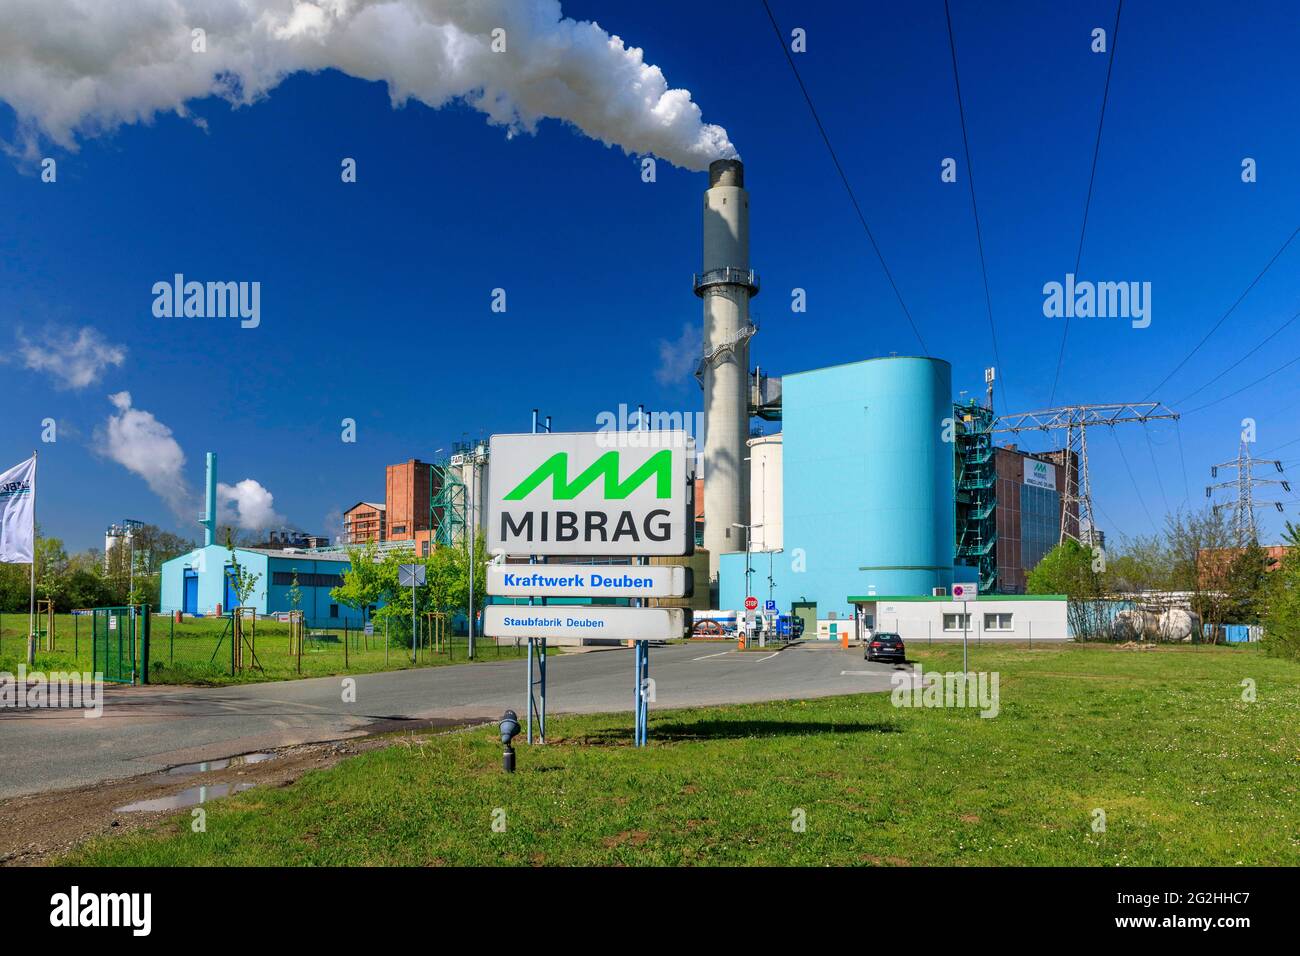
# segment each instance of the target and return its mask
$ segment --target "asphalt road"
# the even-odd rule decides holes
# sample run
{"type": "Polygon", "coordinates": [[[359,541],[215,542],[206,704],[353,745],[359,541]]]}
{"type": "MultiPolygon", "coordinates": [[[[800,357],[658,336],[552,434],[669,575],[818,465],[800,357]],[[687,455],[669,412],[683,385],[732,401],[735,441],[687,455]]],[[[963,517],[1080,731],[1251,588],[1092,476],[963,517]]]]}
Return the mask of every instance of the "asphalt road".
{"type": "MultiPolygon", "coordinates": [[[[356,703],[343,702],[342,677],[212,688],[144,687],[107,689],[102,718],[86,719],[80,712],[0,710],[0,798],[96,783],[188,763],[285,746],[397,729],[407,720],[496,720],[507,707],[523,715],[526,704],[526,666],[522,660],[460,665],[355,676],[356,703]]],[[[655,710],[889,690],[894,665],[864,662],[860,649],[842,650],[837,646],[801,645],[778,652],[739,652],[714,643],[651,648],[650,676],[655,682],[650,729],[653,738],[655,710]]],[[[554,656],[548,661],[548,714],[626,711],[631,734],[634,686],[633,655],[627,648],[554,656]]]]}

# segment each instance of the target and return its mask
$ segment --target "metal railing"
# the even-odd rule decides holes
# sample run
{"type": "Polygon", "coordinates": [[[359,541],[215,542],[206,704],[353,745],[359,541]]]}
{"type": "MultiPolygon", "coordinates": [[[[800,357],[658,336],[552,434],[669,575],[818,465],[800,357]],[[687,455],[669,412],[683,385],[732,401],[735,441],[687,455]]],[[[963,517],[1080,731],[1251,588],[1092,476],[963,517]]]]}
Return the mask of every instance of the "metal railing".
{"type": "Polygon", "coordinates": [[[698,296],[702,296],[704,290],[710,287],[721,285],[740,285],[748,288],[751,296],[758,294],[760,286],[758,274],[752,269],[746,270],[733,267],[724,267],[705,272],[693,274],[693,291],[698,296]]]}

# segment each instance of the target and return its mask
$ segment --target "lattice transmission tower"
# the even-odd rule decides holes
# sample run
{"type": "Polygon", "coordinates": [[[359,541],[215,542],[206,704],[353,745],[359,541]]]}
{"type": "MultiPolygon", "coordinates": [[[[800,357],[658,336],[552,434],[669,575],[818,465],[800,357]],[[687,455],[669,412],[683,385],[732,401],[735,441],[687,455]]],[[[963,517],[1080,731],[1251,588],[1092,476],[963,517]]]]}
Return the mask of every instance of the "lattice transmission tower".
{"type": "Polygon", "coordinates": [[[1257,509],[1272,506],[1279,512],[1283,512],[1283,504],[1279,501],[1265,501],[1257,499],[1254,492],[1255,486],[1278,485],[1286,492],[1291,493],[1290,483],[1284,478],[1276,479],[1256,477],[1253,470],[1257,466],[1274,466],[1278,474],[1285,475],[1280,460],[1253,458],[1249,450],[1249,442],[1244,438],[1240,441],[1238,458],[1211,466],[1211,477],[1218,477],[1218,469],[1234,469],[1237,477],[1229,481],[1219,482],[1206,487],[1206,498],[1212,500],[1215,490],[1232,489],[1237,493],[1235,499],[1211,505],[1216,514],[1223,508],[1232,510],[1232,525],[1238,547],[1245,547],[1258,541],[1258,528],[1255,515],[1257,509]]]}
{"type": "Polygon", "coordinates": [[[1065,471],[1059,540],[1080,540],[1082,528],[1095,529],[1089,469],[1087,430],[1098,425],[1110,426],[1180,418],[1179,414],[1159,402],[1144,402],[1061,406],[1050,409],[999,416],[994,424],[993,432],[1065,431],[1064,449],[1050,454],[1054,457],[1059,455],[1065,471]]]}

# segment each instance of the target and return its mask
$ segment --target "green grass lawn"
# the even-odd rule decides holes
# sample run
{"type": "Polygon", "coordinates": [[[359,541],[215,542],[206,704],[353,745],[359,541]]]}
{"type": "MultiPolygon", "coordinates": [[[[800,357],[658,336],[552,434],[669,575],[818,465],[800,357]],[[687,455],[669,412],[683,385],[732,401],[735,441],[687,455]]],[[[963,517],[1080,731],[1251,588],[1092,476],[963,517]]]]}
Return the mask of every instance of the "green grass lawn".
{"type": "MultiPolygon", "coordinates": [[[[516,775],[502,774],[499,743],[489,728],[445,735],[374,751],[276,790],[255,790],[207,805],[207,833],[192,833],[188,812],[146,831],[90,844],[67,859],[72,863],[109,865],[743,864],[1174,865],[1300,865],[1300,665],[1243,648],[1191,647],[1138,652],[1096,647],[980,648],[973,664],[1000,674],[1001,714],[985,720],[974,711],[895,709],[887,693],[671,712],[652,710],[650,747],[630,747],[632,714],[552,718],[552,740],[545,747],[520,745],[516,775]],[[1256,682],[1256,703],[1241,700],[1246,677],[1256,682]],[[1091,828],[1096,808],[1106,812],[1105,833],[1091,828]],[[791,826],[801,810],[807,825],[801,833],[791,826]],[[506,822],[504,832],[493,831],[494,812],[506,822]]],[[[926,669],[960,669],[961,648],[933,647],[915,652],[926,669]]]]}
{"type": "MultiPolygon", "coordinates": [[[[311,629],[320,638],[304,642],[300,675],[298,657],[290,652],[288,624],[265,618],[256,622],[254,648],[259,667],[252,666],[254,655],[245,649],[245,670],[231,675],[228,624],[226,618],[187,618],[180,624],[158,615],[152,619],[150,677],[152,683],[216,685],[364,673],[466,662],[466,637],[451,638],[439,653],[421,649],[418,664],[412,662],[409,644],[394,643],[385,650],[382,632],[368,637],[354,628],[311,629]]],[[[43,671],[89,672],[92,668],[91,617],[58,614],[55,623],[54,651],[37,650],[34,667],[43,671]]],[[[0,671],[14,672],[25,657],[28,614],[7,613],[0,617],[0,671]]],[[[476,654],[482,661],[515,658],[525,655],[527,646],[517,649],[512,645],[498,647],[493,641],[479,640],[476,654]]]]}

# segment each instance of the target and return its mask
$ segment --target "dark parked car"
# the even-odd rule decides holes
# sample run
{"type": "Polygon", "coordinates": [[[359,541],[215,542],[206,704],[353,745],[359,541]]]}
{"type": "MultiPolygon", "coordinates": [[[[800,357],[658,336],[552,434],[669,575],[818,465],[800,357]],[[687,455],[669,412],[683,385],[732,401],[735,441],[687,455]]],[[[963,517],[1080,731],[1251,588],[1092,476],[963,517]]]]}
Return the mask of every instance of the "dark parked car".
{"type": "Polygon", "coordinates": [[[869,661],[889,661],[906,662],[904,641],[898,633],[882,632],[874,635],[869,641],[865,649],[864,658],[869,661]]]}

